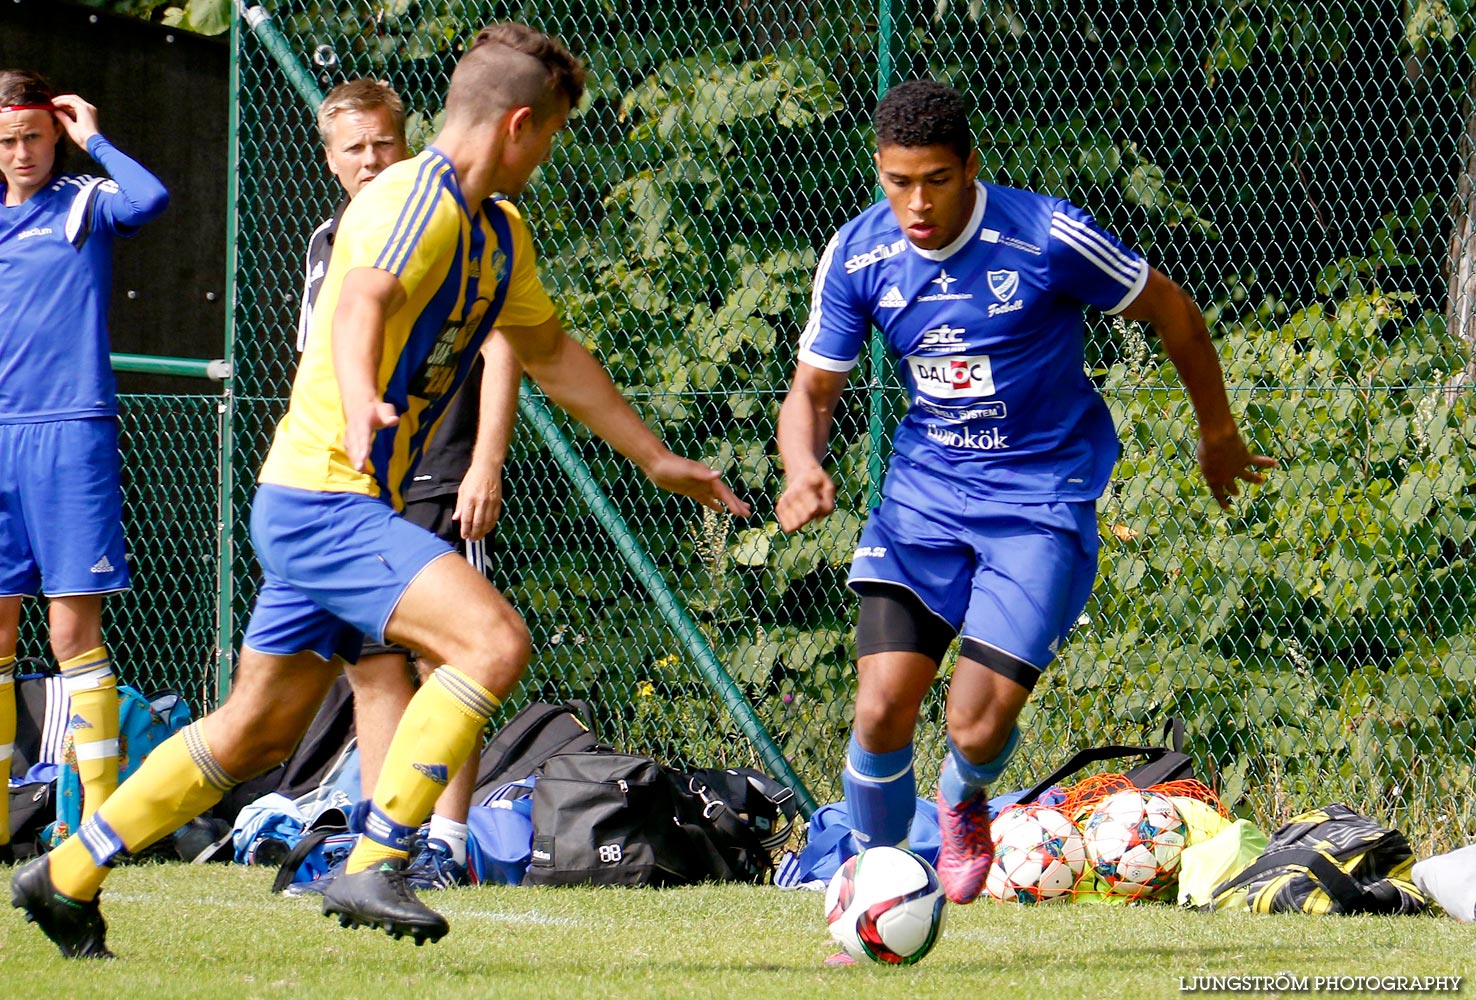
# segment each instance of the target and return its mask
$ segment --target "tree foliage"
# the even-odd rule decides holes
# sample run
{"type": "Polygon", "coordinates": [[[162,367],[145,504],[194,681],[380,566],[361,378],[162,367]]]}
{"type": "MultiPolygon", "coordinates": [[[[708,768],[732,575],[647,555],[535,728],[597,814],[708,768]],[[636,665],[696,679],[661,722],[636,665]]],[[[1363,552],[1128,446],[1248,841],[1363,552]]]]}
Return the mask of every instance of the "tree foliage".
{"type": "MultiPolygon", "coordinates": [[[[941,0],[897,10],[893,79],[926,74],[954,82],[974,96],[985,178],[1062,195],[1087,208],[1194,293],[1212,324],[1244,427],[1283,466],[1224,518],[1213,513],[1193,463],[1194,422],[1174,374],[1140,332],[1101,321],[1092,326],[1091,366],[1118,419],[1125,453],[1103,504],[1102,577],[1084,623],[1034,700],[1038,742],[1021,771],[1070,745],[1120,735],[1170,711],[1184,715],[1231,802],[1274,812],[1268,787],[1311,805],[1331,776],[1371,800],[1436,774],[1453,802],[1472,777],[1458,750],[1473,744],[1470,556],[1476,471],[1467,445],[1468,401],[1439,389],[1467,360],[1438,317],[1447,202],[1460,161],[1454,144],[1472,57],[1468,5],[1412,1],[1397,18],[1381,3],[1284,0],[1088,2],[941,0]]],[[[569,40],[591,65],[590,97],[525,198],[564,318],[676,448],[713,461],[758,508],[751,522],[728,525],[656,493],[568,427],[683,597],[733,675],[820,792],[848,722],[852,609],[842,580],[870,495],[875,423],[888,430],[900,402],[889,370],[859,370],[842,403],[832,462],[841,492],[837,515],[793,537],[777,531],[771,507],[783,484],[772,439],[818,252],[834,228],[874,197],[868,117],[878,89],[874,5],[728,4],[464,3],[459,0],[284,0],[271,10],[324,83],[367,73],[392,80],[416,110],[415,135],[429,135],[458,42],[488,20],[524,18],[569,40]]],[[[608,540],[524,443],[504,528],[513,601],[528,615],[541,650],[539,673],[594,696],[626,734],[682,752],[682,736],[731,729],[608,540]]]]}

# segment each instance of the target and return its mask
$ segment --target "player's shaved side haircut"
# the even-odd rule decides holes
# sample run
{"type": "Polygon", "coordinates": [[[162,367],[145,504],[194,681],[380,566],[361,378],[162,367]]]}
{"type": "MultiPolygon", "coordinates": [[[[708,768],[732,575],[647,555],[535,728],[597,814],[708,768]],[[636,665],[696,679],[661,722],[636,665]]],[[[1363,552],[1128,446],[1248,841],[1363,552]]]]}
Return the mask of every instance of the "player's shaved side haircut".
{"type": "Polygon", "coordinates": [[[509,22],[487,26],[479,32],[453,71],[447,99],[447,122],[462,125],[476,124],[507,110],[525,106],[531,108],[535,122],[541,123],[567,103],[569,109],[577,107],[585,91],[586,67],[560,41],[522,24],[509,22]]]}
{"type": "Polygon", "coordinates": [[[403,139],[405,134],[405,113],[403,103],[397,92],[387,84],[374,79],[362,78],[341,83],[330,90],[319,107],[317,115],[317,125],[322,141],[327,145],[333,124],[339,116],[346,113],[367,112],[383,107],[390,110],[397,136],[403,139]]]}
{"type": "Polygon", "coordinates": [[[932,80],[914,80],[894,86],[880,99],[874,115],[877,148],[888,146],[912,148],[940,145],[953,149],[962,160],[967,160],[974,147],[969,121],[969,106],[963,95],[953,88],[932,80]]]}

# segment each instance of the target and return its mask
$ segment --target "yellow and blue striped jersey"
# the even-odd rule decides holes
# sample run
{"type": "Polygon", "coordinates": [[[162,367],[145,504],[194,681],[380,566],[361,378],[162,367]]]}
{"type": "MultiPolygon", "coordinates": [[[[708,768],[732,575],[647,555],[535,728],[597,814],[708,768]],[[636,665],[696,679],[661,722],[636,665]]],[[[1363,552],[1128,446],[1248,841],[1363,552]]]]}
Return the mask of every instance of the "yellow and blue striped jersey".
{"type": "Polygon", "coordinates": [[[473,210],[465,204],[452,163],[435,148],[388,168],[360,192],[344,213],[289,402],[258,481],[320,492],[353,492],[386,497],[398,509],[421,454],[493,326],[532,326],[548,321],[555,310],[539,279],[529,232],[519,212],[506,200],[490,199],[473,210]],[[399,423],[376,434],[366,473],[354,470],[344,448],[345,418],[333,364],[333,319],[346,275],[360,267],[372,267],[394,275],[405,291],[406,303],[386,321],[378,380],[380,395],[400,413],[399,423]]]}

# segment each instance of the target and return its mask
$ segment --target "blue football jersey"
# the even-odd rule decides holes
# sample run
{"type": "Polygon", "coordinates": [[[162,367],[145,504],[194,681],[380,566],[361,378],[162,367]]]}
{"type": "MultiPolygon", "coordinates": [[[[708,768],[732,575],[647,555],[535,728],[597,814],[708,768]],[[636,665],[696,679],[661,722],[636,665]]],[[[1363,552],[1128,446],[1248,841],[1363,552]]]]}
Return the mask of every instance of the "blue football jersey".
{"type": "Polygon", "coordinates": [[[1128,306],[1143,288],[1149,273],[1147,262],[1067,201],[1022,190],[978,183],[973,214],[958,239],[938,251],[920,249],[907,240],[885,200],[876,204],[843,226],[827,246],[817,268],[810,315],[800,342],[799,360],[827,371],[847,372],[858,362],[872,324],[881,331],[909,393],[909,407],[894,436],[894,455],[884,493],[904,502],[908,491],[956,488],[971,496],[1020,502],[1093,500],[1102,493],[1119,451],[1110,412],[1084,371],[1085,306],[1115,314],[1128,306]]]}
{"type": "Polygon", "coordinates": [[[115,415],[115,382],[110,364],[107,319],[112,280],[113,237],[128,234],[163,210],[169,196],[158,180],[99,135],[88,141],[88,151],[115,179],[62,174],[19,206],[3,205],[4,182],[0,179],[0,423],[22,423],[115,415]]]}

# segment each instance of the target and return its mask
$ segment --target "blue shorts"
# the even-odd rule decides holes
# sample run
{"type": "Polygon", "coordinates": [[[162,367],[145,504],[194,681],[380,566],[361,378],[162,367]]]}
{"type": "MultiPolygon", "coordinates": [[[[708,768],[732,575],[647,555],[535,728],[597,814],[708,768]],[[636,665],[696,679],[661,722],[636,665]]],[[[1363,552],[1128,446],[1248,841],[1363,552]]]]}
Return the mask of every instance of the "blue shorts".
{"type": "Polygon", "coordinates": [[[406,521],[383,500],[363,494],[316,492],[262,483],[255,494],[251,516],[251,537],[264,579],[242,643],[257,652],[285,656],[309,650],[330,661],[335,655],[351,663],[357,662],[365,634],[382,641],[390,617],[408,586],[431,561],[453,551],[448,544],[433,534],[406,521]]]}
{"type": "Polygon", "coordinates": [[[888,497],[871,513],[854,554],[848,583],[854,589],[864,589],[867,583],[889,583],[906,588],[961,637],[1001,651],[1040,671],[1051,662],[1084,608],[1095,580],[1099,542],[1093,501],[1022,504],[978,500],[958,494],[947,503],[919,501],[930,509],[918,509],[888,497]]]}
{"type": "Polygon", "coordinates": [[[112,593],[128,589],[130,583],[122,521],[123,503],[117,420],[111,416],[18,424],[0,424],[0,556],[0,597],[34,596],[40,591],[51,597],[112,593]]]}

